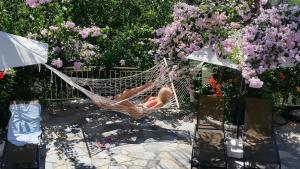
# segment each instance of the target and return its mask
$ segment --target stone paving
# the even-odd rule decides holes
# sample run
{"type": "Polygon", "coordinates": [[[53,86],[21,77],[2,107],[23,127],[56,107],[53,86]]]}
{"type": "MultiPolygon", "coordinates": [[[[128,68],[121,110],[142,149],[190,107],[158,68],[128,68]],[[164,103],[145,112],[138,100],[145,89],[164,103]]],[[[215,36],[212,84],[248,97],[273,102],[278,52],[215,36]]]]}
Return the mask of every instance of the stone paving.
{"type": "Polygon", "coordinates": [[[282,165],[282,169],[299,169],[300,167],[300,124],[298,123],[297,123],[290,122],[285,125],[280,127],[277,127],[276,134],[276,139],[278,144],[279,152],[281,160],[282,165]]]}
{"type": "MultiPolygon", "coordinates": [[[[185,115],[182,117],[159,117],[155,120],[151,118],[147,118],[140,121],[134,121],[122,115],[114,113],[99,113],[98,111],[85,109],[83,114],[79,111],[70,117],[70,113],[66,117],[60,116],[55,116],[55,118],[48,118],[48,122],[46,126],[42,156],[41,168],[48,169],[131,169],[141,169],[145,168],[162,169],[179,169],[190,168],[191,150],[192,152],[191,137],[194,129],[195,121],[185,115]],[[111,142],[106,140],[107,136],[111,138],[111,142]]],[[[300,124],[290,122],[285,125],[276,127],[276,140],[277,140],[283,169],[298,169],[300,165],[300,124]]],[[[235,168],[239,168],[242,166],[237,164],[235,168]]]]}
{"type": "Polygon", "coordinates": [[[80,125],[73,121],[69,123],[62,117],[48,118],[48,126],[46,123],[42,152],[42,158],[41,168],[48,169],[140,169],[147,168],[160,169],[179,169],[190,168],[190,162],[192,149],[191,142],[191,135],[187,128],[192,129],[195,124],[194,120],[187,121],[186,119],[153,121],[147,118],[140,121],[134,121],[117,113],[107,114],[102,114],[97,111],[83,117],[77,117],[75,113],[73,118],[81,120],[80,125]],[[109,142],[105,140],[108,136],[112,139],[109,142]],[[86,120],[82,123],[82,118],[86,120]]]}
{"type": "Polygon", "coordinates": [[[47,169],[56,169],[87,168],[103,169],[108,168],[124,168],[132,169],[153,168],[176,169],[189,168],[190,166],[191,145],[187,143],[181,142],[180,143],[169,141],[151,141],[139,144],[127,144],[118,146],[112,145],[106,145],[106,148],[99,148],[98,152],[90,156],[81,130],[82,129],[73,127],[72,129],[68,128],[62,130],[67,133],[65,139],[58,139],[59,135],[54,134],[58,132],[47,133],[47,137],[52,137],[54,139],[46,143],[46,154],[45,161],[42,166],[47,169]]]}

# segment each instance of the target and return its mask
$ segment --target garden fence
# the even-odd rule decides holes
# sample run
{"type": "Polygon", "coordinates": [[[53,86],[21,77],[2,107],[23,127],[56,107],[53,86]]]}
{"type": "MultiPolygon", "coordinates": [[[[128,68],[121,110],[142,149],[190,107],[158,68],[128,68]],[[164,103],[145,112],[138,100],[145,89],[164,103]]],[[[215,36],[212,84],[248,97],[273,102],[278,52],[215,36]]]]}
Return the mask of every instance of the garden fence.
{"type": "MultiPolygon", "coordinates": [[[[68,84],[63,80],[47,69],[44,69],[43,72],[44,76],[39,81],[39,85],[37,86],[41,86],[41,89],[43,94],[42,98],[49,101],[72,100],[86,97],[84,95],[73,87],[68,84]]],[[[122,77],[131,76],[142,72],[136,68],[132,67],[115,67],[111,69],[106,69],[98,67],[92,67],[90,68],[77,71],[72,68],[65,68],[61,71],[70,77],[92,78],[99,79],[103,79],[118,78],[122,77]]],[[[199,81],[201,85],[202,78],[202,74],[200,71],[194,78],[194,80],[199,81]]]]}
{"type": "MultiPolygon", "coordinates": [[[[84,97],[84,95],[82,94],[77,90],[68,84],[49,70],[45,70],[45,74],[42,86],[43,94],[44,94],[43,98],[50,101],[69,100],[76,99],[84,97]]],[[[85,69],[77,71],[72,68],[65,68],[61,71],[63,72],[70,77],[93,78],[99,79],[112,78],[117,78],[129,76],[142,72],[132,67],[115,67],[111,69],[106,69],[98,67],[92,67],[89,69],[85,69]]]]}

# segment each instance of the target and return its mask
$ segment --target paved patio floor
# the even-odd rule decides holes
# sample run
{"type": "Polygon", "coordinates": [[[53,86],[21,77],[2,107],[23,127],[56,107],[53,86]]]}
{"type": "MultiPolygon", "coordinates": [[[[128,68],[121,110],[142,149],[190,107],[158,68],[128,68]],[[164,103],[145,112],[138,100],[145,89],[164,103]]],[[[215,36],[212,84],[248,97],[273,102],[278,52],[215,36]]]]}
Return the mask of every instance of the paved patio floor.
{"type": "MultiPolygon", "coordinates": [[[[41,168],[48,169],[144,169],[152,168],[155,169],[181,169],[190,168],[190,163],[192,148],[191,139],[195,123],[195,119],[187,113],[179,115],[175,113],[170,113],[161,112],[155,115],[155,118],[147,118],[138,121],[134,121],[126,116],[118,113],[104,113],[89,107],[82,109],[68,110],[64,108],[59,108],[65,112],[54,114],[44,114],[45,123],[44,146],[42,150],[42,159],[41,168]]],[[[300,124],[290,122],[285,125],[276,127],[276,137],[278,144],[283,169],[299,169],[300,163],[300,124]]],[[[235,168],[242,168],[238,164],[235,168]]]]}
{"type": "Polygon", "coordinates": [[[65,114],[43,115],[46,120],[43,143],[41,168],[50,169],[141,169],[145,168],[162,169],[179,169],[190,168],[190,162],[192,149],[191,142],[191,134],[196,121],[191,118],[186,117],[187,114],[176,119],[168,117],[170,116],[174,117],[174,112],[170,114],[166,113],[160,120],[155,120],[151,118],[146,118],[139,121],[135,121],[124,115],[117,113],[104,113],[94,109],[87,108],[85,113],[76,112],[70,116],[69,112],[65,112],[65,114]]]}
{"type": "Polygon", "coordinates": [[[107,168],[114,169],[127,169],[157,168],[174,169],[189,168],[190,166],[189,162],[191,151],[191,146],[186,143],[182,143],[157,141],[153,141],[137,144],[128,144],[117,146],[112,145],[105,148],[95,146],[95,147],[91,156],[89,154],[91,150],[88,150],[84,141],[83,136],[79,130],[78,134],[67,134],[69,138],[65,141],[60,143],[59,149],[57,149],[57,145],[54,143],[47,144],[46,149],[48,149],[47,155],[45,159],[44,167],[47,169],[59,169],[86,168],[105,169],[107,168]]]}
{"type": "Polygon", "coordinates": [[[299,123],[289,122],[289,123],[283,126],[277,127],[276,134],[276,139],[278,144],[279,152],[281,160],[282,165],[282,169],[299,169],[300,167],[300,125],[299,123]]]}

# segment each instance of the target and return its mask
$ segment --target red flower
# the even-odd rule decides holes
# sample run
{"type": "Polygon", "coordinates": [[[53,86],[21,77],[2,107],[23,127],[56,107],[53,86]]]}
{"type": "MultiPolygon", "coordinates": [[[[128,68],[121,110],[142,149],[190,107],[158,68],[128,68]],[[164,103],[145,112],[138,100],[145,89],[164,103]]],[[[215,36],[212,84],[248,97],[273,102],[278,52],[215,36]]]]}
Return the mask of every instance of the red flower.
{"type": "Polygon", "coordinates": [[[279,77],[281,81],[285,80],[286,77],[284,73],[280,72],[279,77]]]}
{"type": "Polygon", "coordinates": [[[0,80],[4,79],[5,73],[6,72],[0,71],[0,80]]]}
{"type": "Polygon", "coordinates": [[[222,85],[221,84],[217,84],[215,92],[216,97],[217,96],[222,96],[222,92],[221,89],[222,85]]]}
{"type": "Polygon", "coordinates": [[[212,88],[212,91],[214,91],[216,96],[222,96],[222,92],[221,89],[222,85],[221,84],[217,84],[217,81],[212,77],[209,78],[209,83],[212,88]]]}
{"type": "Polygon", "coordinates": [[[210,77],[209,79],[209,83],[213,90],[216,88],[217,82],[213,77],[210,77]]]}

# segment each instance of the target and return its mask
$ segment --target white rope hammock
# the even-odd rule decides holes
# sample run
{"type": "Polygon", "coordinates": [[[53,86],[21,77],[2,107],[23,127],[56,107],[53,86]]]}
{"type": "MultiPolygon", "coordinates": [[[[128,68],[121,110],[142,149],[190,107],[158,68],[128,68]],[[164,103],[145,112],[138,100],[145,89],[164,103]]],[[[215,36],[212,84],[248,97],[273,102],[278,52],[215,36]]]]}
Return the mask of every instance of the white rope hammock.
{"type": "MultiPolygon", "coordinates": [[[[171,89],[173,94],[171,98],[162,107],[158,108],[159,109],[164,108],[171,108],[176,109],[180,108],[180,100],[187,100],[186,97],[189,94],[184,85],[186,85],[184,79],[173,81],[169,73],[168,66],[166,60],[165,60],[150,69],[134,75],[120,78],[100,79],[70,77],[58,70],[45,64],[43,65],[50,70],[70,85],[83,93],[88,97],[95,103],[100,103],[103,105],[109,105],[113,107],[125,101],[129,102],[136,105],[145,103],[150,96],[157,96],[158,93],[161,87],[168,85],[171,89]],[[145,88],[132,96],[122,100],[117,101],[109,98],[111,96],[116,96],[124,91],[128,89],[139,87],[143,85],[148,82],[153,82],[153,85],[145,88]],[[86,89],[86,85],[90,88],[90,90],[86,89]]],[[[119,108],[109,108],[109,110],[116,111],[129,115],[129,113],[119,108]]],[[[151,111],[143,112],[144,115],[146,115],[158,109],[156,109],[152,109],[151,111]]]]}

